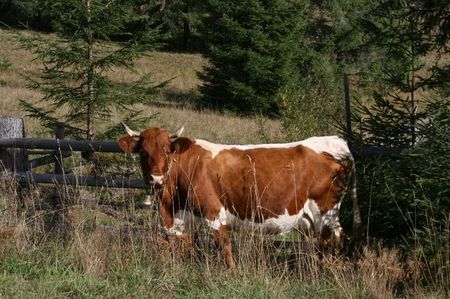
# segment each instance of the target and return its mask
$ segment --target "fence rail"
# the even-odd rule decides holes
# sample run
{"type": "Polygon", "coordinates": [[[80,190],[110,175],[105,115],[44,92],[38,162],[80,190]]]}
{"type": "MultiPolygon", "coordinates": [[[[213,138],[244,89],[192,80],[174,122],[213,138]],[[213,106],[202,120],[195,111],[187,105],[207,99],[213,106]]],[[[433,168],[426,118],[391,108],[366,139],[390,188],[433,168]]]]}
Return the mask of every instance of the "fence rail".
{"type": "Polygon", "coordinates": [[[56,174],[43,174],[28,172],[17,172],[15,173],[8,173],[11,177],[18,181],[30,184],[39,183],[46,183],[53,184],[57,183],[61,184],[81,186],[92,186],[99,187],[101,186],[115,188],[127,188],[144,189],[149,187],[143,180],[139,179],[116,178],[110,177],[79,176],[56,174]]]}
{"type": "Polygon", "coordinates": [[[55,139],[24,138],[12,138],[0,140],[0,147],[24,148],[29,149],[48,149],[62,151],[76,151],[87,152],[91,151],[98,152],[109,152],[118,153],[123,152],[122,150],[115,141],[91,141],[77,140],[55,139]]]}
{"type": "Polygon", "coordinates": [[[70,157],[73,152],[102,152],[119,153],[123,152],[115,141],[110,141],[68,140],[64,139],[64,124],[58,124],[55,129],[55,139],[24,138],[23,119],[4,117],[0,117],[0,170],[6,175],[24,183],[43,183],[69,185],[75,185],[120,188],[129,188],[144,189],[150,186],[144,180],[136,178],[122,178],[91,176],[82,176],[68,175],[64,167],[64,158],[70,157]],[[54,173],[35,173],[31,171],[33,168],[54,163],[54,173]],[[29,159],[29,155],[46,155],[33,159],[29,159]]]}
{"type": "MultiPolygon", "coordinates": [[[[86,152],[102,152],[119,153],[123,152],[115,141],[64,140],[64,124],[59,124],[55,130],[57,139],[23,138],[17,137],[24,134],[22,119],[4,118],[0,117],[0,161],[4,164],[3,167],[8,175],[22,182],[29,183],[55,183],[71,185],[78,185],[104,187],[131,188],[145,189],[150,186],[141,179],[135,178],[122,178],[67,175],[63,167],[63,160],[71,155],[73,151],[86,152]],[[42,173],[34,173],[30,171],[31,169],[48,164],[54,164],[54,174],[42,173]],[[48,154],[48,155],[29,160],[29,155],[37,155],[48,154]],[[10,129],[10,126],[19,126],[19,128],[10,129]]],[[[401,150],[379,146],[365,146],[357,147],[350,144],[350,148],[355,157],[380,156],[388,155],[390,156],[399,154],[401,150]]],[[[2,166],[0,162],[0,170],[2,166]]]]}

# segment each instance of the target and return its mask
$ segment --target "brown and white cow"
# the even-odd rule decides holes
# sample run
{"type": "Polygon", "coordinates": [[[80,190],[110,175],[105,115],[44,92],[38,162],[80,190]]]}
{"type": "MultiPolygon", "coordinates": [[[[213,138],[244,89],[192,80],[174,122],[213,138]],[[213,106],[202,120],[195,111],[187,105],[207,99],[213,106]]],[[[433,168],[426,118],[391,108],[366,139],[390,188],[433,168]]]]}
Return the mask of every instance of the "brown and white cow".
{"type": "Polygon", "coordinates": [[[281,144],[239,145],[225,145],[212,143],[204,140],[180,137],[183,127],[173,135],[160,128],[149,128],[137,133],[124,125],[128,135],[119,139],[118,144],[126,153],[139,153],[144,176],[149,182],[153,181],[160,186],[158,193],[159,211],[163,227],[169,234],[182,235],[186,233],[187,214],[191,212],[202,217],[207,225],[215,232],[215,236],[224,253],[228,265],[234,269],[235,263],[232,255],[231,244],[227,227],[243,224],[253,224],[265,230],[282,234],[298,229],[318,236],[321,241],[331,244],[341,244],[344,232],[340,226],[338,212],[350,178],[354,169],[354,161],[346,142],[337,136],[313,137],[302,141],[281,144]]]}

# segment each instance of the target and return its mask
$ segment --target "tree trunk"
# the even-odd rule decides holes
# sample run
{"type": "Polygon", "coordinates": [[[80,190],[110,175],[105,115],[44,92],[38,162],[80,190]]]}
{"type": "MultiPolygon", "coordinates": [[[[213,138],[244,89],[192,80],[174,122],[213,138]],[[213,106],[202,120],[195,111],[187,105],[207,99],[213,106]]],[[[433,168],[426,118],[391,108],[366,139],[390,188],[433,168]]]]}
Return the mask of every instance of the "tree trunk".
{"type": "Polygon", "coordinates": [[[88,67],[87,82],[88,90],[87,117],[87,126],[86,131],[87,135],[86,138],[91,141],[94,137],[94,127],[93,123],[94,109],[95,96],[94,75],[95,75],[94,64],[93,50],[94,42],[92,32],[91,24],[92,20],[91,13],[91,0],[86,0],[87,16],[86,41],[87,39],[87,56],[89,62],[88,67]]]}
{"type": "MultiPolygon", "coordinates": [[[[189,20],[185,19],[184,18],[183,25],[183,46],[185,51],[187,51],[189,48],[189,43],[191,36],[191,32],[189,20]]],[[[188,1],[185,1],[184,11],[183,12],[187,15],[189,12],[189,5],[188,1]]]]}
{"type": "MultiPolygon", "coordinates": [[[[22,148],[4,148],[0,147],[0,172],[4,171],[21,172],[29,170],[27,150],[22,148]]],[[[21,138],[25,137],[24,123],[22,118],[0,117],[0,139],[21,138]]],[[[25,183],[18,183],[16,191],[17,193],[17,204],[16,211],[18,216],[22,215],[25,205],[24,194],[28,191],[25,183]]]]}
{"type": "Polygon", "coordinates": [[[416,111],[417,109],[415,101],[415,88],[416,90],[415,81],[415,62],[416,56],[415,58],[416,53],[414,36],[415,32],[415,21],[414,18],[411,22],[412,37],[411,44],[411,69],[410,92],[410,97],[411,105],[410,110],[411,108],[410,115],[411,136],[411,140],[412,146],[414,146],[416,142],[416,111]]]}

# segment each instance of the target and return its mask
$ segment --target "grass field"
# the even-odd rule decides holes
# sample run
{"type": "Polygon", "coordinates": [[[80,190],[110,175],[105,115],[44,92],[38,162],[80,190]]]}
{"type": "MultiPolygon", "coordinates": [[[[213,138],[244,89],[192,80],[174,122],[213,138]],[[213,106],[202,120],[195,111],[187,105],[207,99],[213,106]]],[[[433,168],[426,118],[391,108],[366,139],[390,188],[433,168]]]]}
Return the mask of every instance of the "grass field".
{"type": "MultiPolygon", "coordinates": [[[[395,248],[387,248],[381,245],[363,248],[358,254],[348,247],[346,256],[319,258],[314,245],[305,241],[295,246],[282,249],[274,247],[272,239],[257,232],[233,233],[234,245],[233,249],[238,265],[238,272],[229,272],[208,231],[203,231],[195,244],[181,244],[173,240],[165,243],[159,234],[155,212],[151,209],[140,209],[138,204],[146,195],[139,191],[110,189],[35,187],[25,196],[25,208],[18,211],[16,185],[11,181],[3,179],[0,183],[0,298],[89,298],[94,297],[111,298],[177,298],[181,297],[202,298],[387,298],[398,297],[423,298],[449,298],[448,276],[430,273],[427,265],[414,258],[406,258],[395,248]],[[115,204],[123,215],[133,215],[145,221],[144,225],[110,216],[101,209],[104,202],[115,204]],[[54,202],[55,194],[60,194],[64,201],[54,202]]],[[[192,109],[190,102],[195,96],[199,82],[195,75],[205,62],[200,55],[155,52],[137,62],[139,72],[151,72],[155,83],[174,78],[161,93],[161,101],[164,105],[138,106],[145,114],[159,113],[149,126],[159,126],[172,130],[184,122],[187,136],[225,143],[249,143],[287,141],[280,122],[261,118],[240,118],[211,111],[192,109]]],[[[33,75],[39,68],[38,62],[33,60],[29,53],[19,49],[12,33],[0,29],[0,62],[5,66],[0,68],[0,115],[24,116],[18,105],[18,99],[38,100],[41,94],[26,88],[23,75],[33,75]]],[[[43,136],[42,129],[36,121],[25,118],[27,136],[43,136]]],[[[135,75],[121,70],[113,70],[112,77],[118,82],[129,82],[135,75]]]]}
{"type": "MultiPolygon", "coordinates": [[[[150,73],[155,84],[172,79],[169,85],[161,91],[161,101],[164,105],[151,106],[139,105],[133,108],[142,110],[143,115],[159,113],[156,119],[148,126],[157,126],[172,130],[185,123],[187,136],[202,138],[217,142],[238,143],[253,143],[260,142],[262,130],[269,142],[283,139],[283,134],[279,122],[273,120],[263,119],[240,118],[223,115],[207,110],[193,110],[190,103],[199,83],[195,73],[202,68],[204,60],[200,55],[188,54],[179,54],[155,52],[137,61],[136,68],[140,74],[150,73]],[[176,102],[172,99],[176,97],[176,102]]],[[[39,62],[33,59],[32,55],[19,47],[13,33],[0,28],[0,62],[4,59],[9,62],[9,66],[5,68],[0,68],[0,115],[25,117],[19,106],[19,99],[38,101],[41,96],[38,91],[27,89],[24,76],[33,76],[40,68],[39,62]]],[[[114,68],[111,72],[111,78],[118,83],[129,82],[136,79],[138,75],[132,72],[114,68]]],[[[32,136],[42,135],[42,128],[36,120],[26,118],[25,122],[27,135],[32,136]]],[[[104,124],[99,123],[100,128],[104,124]]]]}

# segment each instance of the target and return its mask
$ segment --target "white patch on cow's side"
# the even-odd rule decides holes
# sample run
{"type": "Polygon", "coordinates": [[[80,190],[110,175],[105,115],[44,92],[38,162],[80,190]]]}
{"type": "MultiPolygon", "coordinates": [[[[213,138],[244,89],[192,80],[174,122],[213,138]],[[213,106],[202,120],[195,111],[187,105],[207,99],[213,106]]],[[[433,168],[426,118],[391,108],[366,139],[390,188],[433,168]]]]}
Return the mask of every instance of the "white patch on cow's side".
{"type": "Polygon", "coordinates": [[[221,207],[219,214],[217,219],[213,220],[209,220],[205,218],[205,222],[209,228],[213,229],[214,230],[218,230],[222,225],[226,225],[227,217],[227,213],[224,207],[221,207]]]}
{"type": "MultiPolygon", "coordinates": [[[[205,222],[209,228],[215,230],[219,229],[221,225],[226,225],[231,228],[238,229],[247,227],[257,229],[267,233],[274,233],[282,235],[286,234],[293,230],[301,231],[308,234],[313,233],[319,234],[322,228],[326,225],[328,225],[332,228],[340,228],[338,215],[339,203],[330,211],[322,215],[315,201],[311,199],[307,199],[303,208],[296,214],[290,215],[286,209],[283,214],[281,214],[276,217],[267,218],[263,222],[257,223],[249,219],[241,219],[229,211],[222,207],[216,220],[211,220],[205,219],[205,222]]],[[[341,234],[339,230],[335,230],[335,234],[341,234]]]]}
{"type": "Polygon", "coordinates": [[[339,160],[352,157],[348,146],[345,140],[337,136],[323,136],[319,137],[312,137],[305,140],[289,143],[261,144],[239,145],[216,144],[202,139],[195,139],[195,143],[207,150],[211,152],[213,159],[223,150],[233,149],[246,150],[265,148],[290,148],[302,145],[311,149],[319,153],[326,152],[330,154],[335,158],[339,160]]]}
{"type": "Polygon", "coordinates": [[[163,184],[164,176],[165,175],[151,175],[152,176],[152,180],[156,183],[154,184],[161,185],[163,184]]]}

